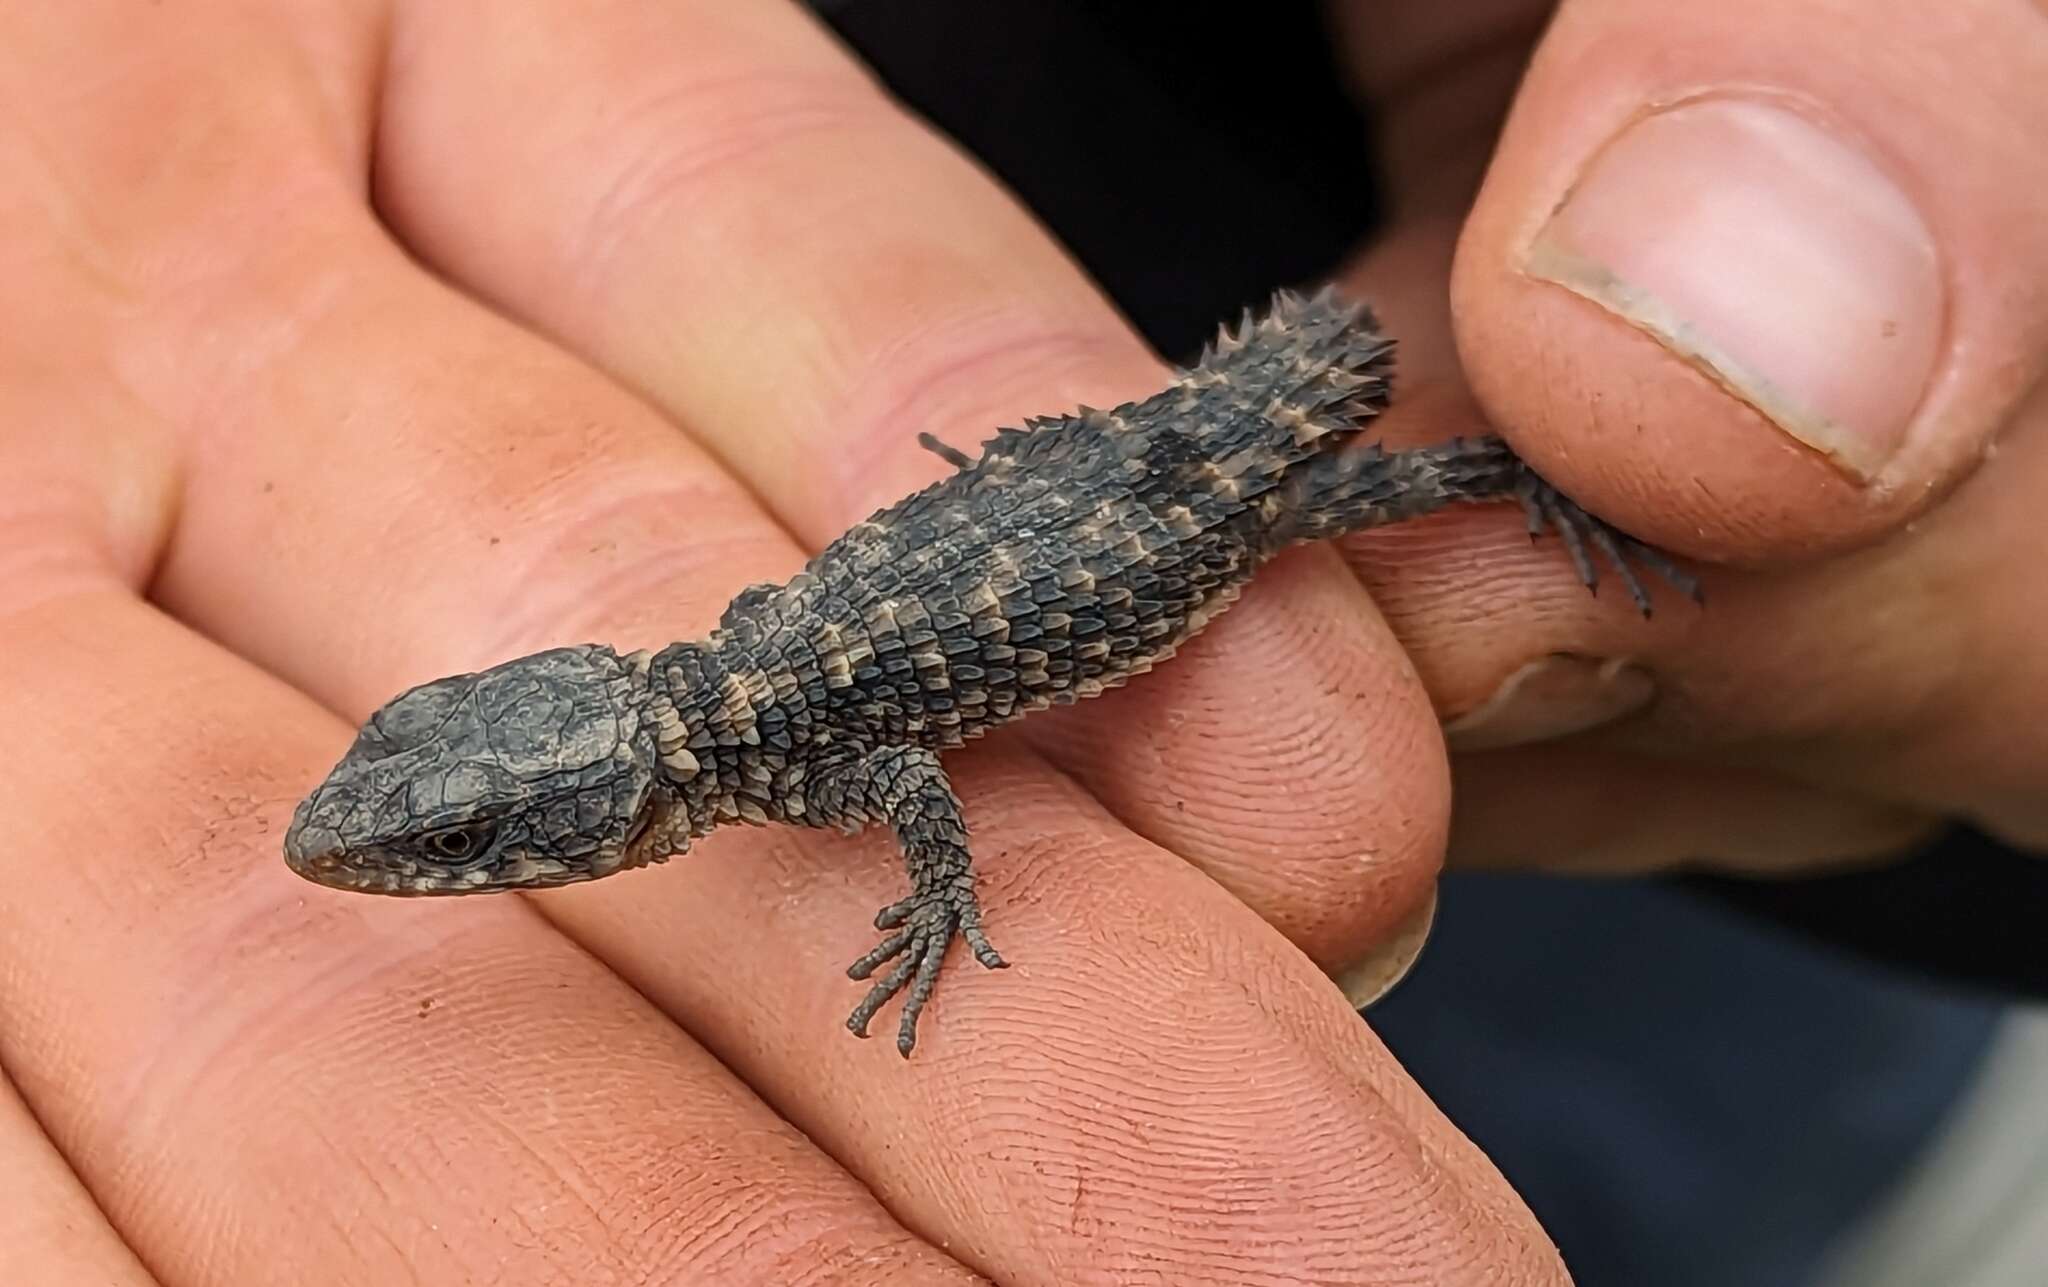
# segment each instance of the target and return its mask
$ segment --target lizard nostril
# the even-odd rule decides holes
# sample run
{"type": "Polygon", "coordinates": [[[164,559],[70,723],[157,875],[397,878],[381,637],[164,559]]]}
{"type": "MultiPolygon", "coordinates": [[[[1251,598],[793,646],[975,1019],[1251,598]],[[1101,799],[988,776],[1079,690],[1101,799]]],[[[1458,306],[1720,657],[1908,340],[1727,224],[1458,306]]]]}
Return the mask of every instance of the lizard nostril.
{"type": "Polygon", "coordinates": [[[286,836],[284,848],[287,864],[294,871],[302,875],[331,871],[338,865],[340,851],[340,835],[332,829],[296,821],[286,836]]]}

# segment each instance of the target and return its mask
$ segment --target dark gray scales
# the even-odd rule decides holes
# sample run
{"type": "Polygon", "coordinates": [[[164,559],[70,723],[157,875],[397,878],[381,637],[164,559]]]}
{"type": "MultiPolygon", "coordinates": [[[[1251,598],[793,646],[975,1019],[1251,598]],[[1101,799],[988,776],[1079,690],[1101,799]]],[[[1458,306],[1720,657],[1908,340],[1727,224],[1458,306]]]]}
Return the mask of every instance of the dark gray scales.
{"type": "Polygon", "coordinates": [[[966,824],[939,754],[1025,713],[1093,696],[1161,663],[1234,599],[1259,566],[1283,548],[1426,514],[1455,502],[1518,499],[1534,532],[1556,529],[1589,588],[1595,550],[1614,565],[1642,612],[1651,604],[1631,561],[1693,593],[1692,578],[1564,499],[1493,436],[1404,451],[1365,441],[1362,429],[1388,404],[1393,347],[1364,310],[1328,292],[1306,299],[1282,293],[1264,320],[1247,319],[1160,393],[1141,402],[1040,420],[995,434],[975,458],[923,437],[957,472],[852,527],[788,582],[740,592],[709,637],[624,657],[601,645],[556,649],[411,689],[378,712],[328,778],[299,806],[284,848],[293,871],[332,887],[404,896],[547,888],[663,861],[728,823],[891,828],[905,857],[911,891],[875,917],[883,940],[848,971],[874,983],[847,1021],[862,1036],[881,1005],[902,994],[897,1046],[907,1056],[950,945],[958,937],[985,967],[1005,964],[984,931],[966,824]]]}

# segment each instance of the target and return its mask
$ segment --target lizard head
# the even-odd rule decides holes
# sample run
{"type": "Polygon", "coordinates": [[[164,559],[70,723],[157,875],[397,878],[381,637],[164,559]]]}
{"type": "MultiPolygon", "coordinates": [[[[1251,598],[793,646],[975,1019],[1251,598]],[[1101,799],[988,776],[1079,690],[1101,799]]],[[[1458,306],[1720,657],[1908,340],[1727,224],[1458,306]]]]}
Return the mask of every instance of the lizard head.
{"type": "MultiPolygon", "coordinates": [[[[663,724],[642,655],[625,658],[599,645],[539,652],[483,671],[437,680],[406,691],[377,711],[323,782],[298,807],[285,839],[285,858],[291,870],[316,884],[353,891],[400,895],[458,894],[547,887],[588,880],[662,859],[685,848],[691,830],[681,801],[660,773],[663,724]]],[[[671,748],[667,763],[672,775],[689,752],[671,748]]]]}

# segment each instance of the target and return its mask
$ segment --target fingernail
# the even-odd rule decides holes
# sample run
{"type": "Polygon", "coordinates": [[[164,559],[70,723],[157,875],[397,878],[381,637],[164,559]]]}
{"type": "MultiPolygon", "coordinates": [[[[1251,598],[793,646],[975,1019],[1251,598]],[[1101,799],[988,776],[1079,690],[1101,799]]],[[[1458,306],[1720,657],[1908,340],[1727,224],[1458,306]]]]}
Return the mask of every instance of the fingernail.
{"type": "Polygon", "coordinates": [[[1934,239],[1912,200],[1864,149],[1780,103],[1733,97],[1694,100],[1641,118],[1597,153],[1530,249],[1525,272],[1574,291],[1634,324],[1710,375],[1793,438],[1825,454],[1854,477],[1870,479],[1898,449],[1933,369],[1946,301],[1934,239]]]}
{"type": "Polygon", "coordinates": [[[1432,889],[1427,902],[1363,960],[1335,974],[1335,979],[1353,1009],[1364,1010],[1382,999],[1407,977],[1428,940],[1437,914],[1438,894],[1432,889]]]}
{"type": "Polygon", "coordinates": [[[1646,671],[1626,661],[1559,654],[1535,660],[1509,676],[1483,703],[1442,725],[1448,744],[1457,751],[1484,750],[1552,740],[1617,720],[1646,706],[1655,696],[1655,683],[1646,671]]]}

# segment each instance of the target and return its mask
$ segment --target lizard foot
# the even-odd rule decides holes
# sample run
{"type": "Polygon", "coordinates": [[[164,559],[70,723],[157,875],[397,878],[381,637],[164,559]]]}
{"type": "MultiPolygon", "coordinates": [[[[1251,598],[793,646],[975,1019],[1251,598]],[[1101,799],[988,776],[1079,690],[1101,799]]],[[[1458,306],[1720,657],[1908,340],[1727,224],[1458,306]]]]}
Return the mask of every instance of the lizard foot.
{"type": "Polygon", "coordinates": [[[880,910],[875,919],[876,929],[895,931],[848,969],[849,978],[865,979],[893,959],[895,965],[874,984],[846,1021],[850,1031],[863,1038],[877,1010],[908,987],[897,1036],[897,1049],[906,1059],[915,1047],[917,1021],[937,982],[946,952],[956,936],[964,939],[976,959],[986,968],[1005,968],[1007,964],[983,933],[980,907],[970,877],[963,876],[950,883],[926,888],[880,910]]]}
{"type": "Polygon", "coordinates": [[[1556,530],[1583,584],[1597,595],[1598,575],[1590,551],[1597,549],[1614,568],[1644,618],[1653,616],[1651,597],[1632,565],[1639,564],[1698,603],[1705,600],[1698,578],[1683,570],[1656,549],[1621,532],[1576,504],[1526,466],[1518,471],[1514,492],[1523,507],[1532,541],[1547,528],[1556,530]]]}

